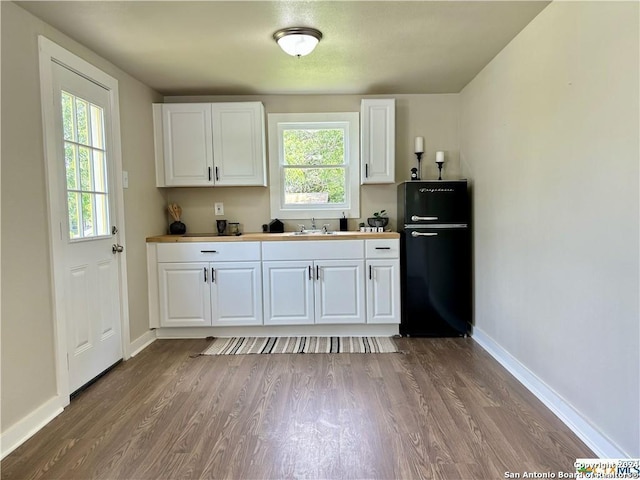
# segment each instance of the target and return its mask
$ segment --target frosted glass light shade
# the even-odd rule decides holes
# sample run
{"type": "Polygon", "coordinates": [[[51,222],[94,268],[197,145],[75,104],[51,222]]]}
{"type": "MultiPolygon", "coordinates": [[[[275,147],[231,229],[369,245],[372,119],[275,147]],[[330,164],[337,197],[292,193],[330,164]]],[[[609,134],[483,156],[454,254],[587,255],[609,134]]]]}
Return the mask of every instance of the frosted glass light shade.
{"type": "Polygon", "coordinates": [[[273,37],[284,52],[290,55],[299,57],[307,55],[313,51],[322,37],[322,33],[316,29],[300,27],[293,27],[280,30],[274,33],[273,37]]]}

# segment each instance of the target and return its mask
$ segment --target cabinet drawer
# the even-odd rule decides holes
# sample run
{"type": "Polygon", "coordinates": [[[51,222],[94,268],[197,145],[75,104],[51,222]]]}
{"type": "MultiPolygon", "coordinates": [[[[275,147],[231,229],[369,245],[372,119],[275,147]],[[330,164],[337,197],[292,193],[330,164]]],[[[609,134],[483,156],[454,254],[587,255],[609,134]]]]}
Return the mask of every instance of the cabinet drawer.
{"type": "Polygon", "coordinates": [[[157,262],[204,262],[227,261],[260,261],[260,242],[199,242],[197,243],[175,243],[167,244],[161,243],[157,244],[157,262]]]}
{"type": "Polygon", "coordinates": [[[267,261],[276,260],[304,260],[359,259],[364,257],[364,240],[331,240],[321,241],[283,241],[263,242],[262,249],[263,260],[267,261]]]}
{"type": "Polygon", "coordinates": [[[374,239],[370,240],[366,240],[365,243],[366,258],[399,258],[399,249],[400,245],[398,239],[374,239]]]}

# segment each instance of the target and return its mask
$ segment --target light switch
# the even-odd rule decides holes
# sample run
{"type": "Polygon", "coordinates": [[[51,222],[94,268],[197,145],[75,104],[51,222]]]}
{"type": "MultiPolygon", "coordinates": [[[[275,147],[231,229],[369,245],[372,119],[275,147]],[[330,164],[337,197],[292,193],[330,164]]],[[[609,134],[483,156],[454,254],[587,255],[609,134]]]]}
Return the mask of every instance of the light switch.
{"type": "Polygon", "coordinates": [[[123,188],[128,188],[129,184],[128,176],[128,172],[126,171],[122,171],[122,180],[123,188]]]}
{"type": "Polygon", "coordinates": [[[224,215],[224,206],[222,202],[216,202],[214,205],[215,214],[216,216],[223,215],[224,215]]]}

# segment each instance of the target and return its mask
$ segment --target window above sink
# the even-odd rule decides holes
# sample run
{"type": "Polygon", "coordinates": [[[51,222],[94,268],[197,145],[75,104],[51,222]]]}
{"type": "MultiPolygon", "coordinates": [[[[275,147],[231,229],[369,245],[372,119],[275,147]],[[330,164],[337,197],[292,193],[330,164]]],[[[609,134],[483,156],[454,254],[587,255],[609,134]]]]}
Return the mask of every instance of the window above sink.
{"type": "Polygon", "coordinates": [[[341,113],[317,113],[269,114],[269,146],[271,216],[285,219],[340,218],[344,215],[359,218],[359,114],[355,112],[341,113]]]}

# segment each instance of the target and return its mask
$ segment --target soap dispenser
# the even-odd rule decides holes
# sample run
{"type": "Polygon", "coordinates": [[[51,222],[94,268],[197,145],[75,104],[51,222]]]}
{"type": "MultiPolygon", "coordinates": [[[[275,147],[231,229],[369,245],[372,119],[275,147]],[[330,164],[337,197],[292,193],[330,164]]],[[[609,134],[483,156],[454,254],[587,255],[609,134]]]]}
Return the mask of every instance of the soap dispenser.
{"type": "Polygon", "coordinates": [[[339,230],[342,231],[347,231],[347,219],[343,211],[343,217],[339,219],[339,230]]]}

